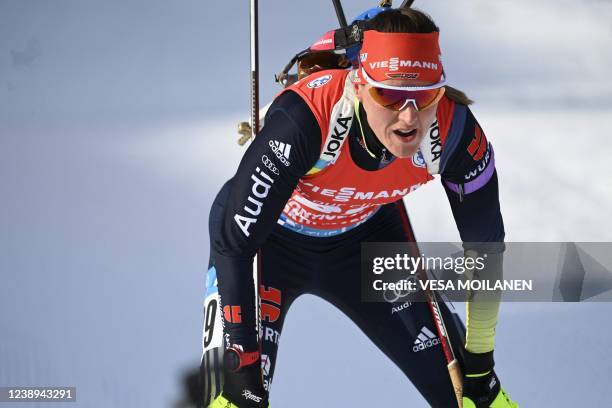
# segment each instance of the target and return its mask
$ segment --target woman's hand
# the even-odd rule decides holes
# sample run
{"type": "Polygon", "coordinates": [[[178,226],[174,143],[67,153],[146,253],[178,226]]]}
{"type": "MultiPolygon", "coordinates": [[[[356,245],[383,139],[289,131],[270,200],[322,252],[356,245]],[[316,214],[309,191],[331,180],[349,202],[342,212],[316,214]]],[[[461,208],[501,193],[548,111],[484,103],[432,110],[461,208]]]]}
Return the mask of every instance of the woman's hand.
{"type": "Polygon", "coordinates": [[[225,367],[223,373],[224,379],[222,395],[226,400],[226,405],[215,405],[220,398],[217,398],[210,407],[214,408],[268,408],[268,394],[263,385],[263,379],[261,369],[261,359],[259,358],[254,362],[246,366],[242,367],[234,373],[225,367]],[[227,405],[228,402],[233,405],[227,405]]]}

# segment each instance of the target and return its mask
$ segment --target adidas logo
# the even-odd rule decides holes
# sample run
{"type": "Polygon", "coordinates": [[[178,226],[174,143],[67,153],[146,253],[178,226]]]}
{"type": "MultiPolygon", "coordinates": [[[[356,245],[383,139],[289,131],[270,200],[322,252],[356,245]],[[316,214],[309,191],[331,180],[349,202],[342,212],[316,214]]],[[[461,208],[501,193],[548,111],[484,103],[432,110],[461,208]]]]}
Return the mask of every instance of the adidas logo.
{"type": "Polygon", "coordinates": [[[287,167],[291,165],[289,160],[291,148],[292,145],[281,142],[275,140],[273,141],[269,141],[269,145],[272,151],[279,160],[283,164],[287,167]]]}
{"type": "Polygon", "coordinates": [[[274,141],[275,146],[280,150],[285,158],[289,159],[290,155],[291,145],[276,141],[274,141]]]}
{"type": "Polygon", "coordinates": [[[423,326],[420,333],[414,341],[413,352],[418,352],[434,346],[438,345],[440,342],[439,338],[425,326],[423,326]]]}

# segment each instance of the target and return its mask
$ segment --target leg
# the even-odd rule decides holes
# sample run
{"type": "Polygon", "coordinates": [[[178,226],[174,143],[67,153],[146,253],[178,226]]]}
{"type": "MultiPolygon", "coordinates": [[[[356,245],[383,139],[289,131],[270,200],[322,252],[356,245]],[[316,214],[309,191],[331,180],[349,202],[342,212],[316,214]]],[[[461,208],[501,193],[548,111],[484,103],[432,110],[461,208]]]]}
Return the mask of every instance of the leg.
{"type": "MultiPolygon", "coordinates": [[[[272,263],[277,258],[273,256],[267,256],[263,250],[261,256],[263,273],[260,287],[261,313],[262,318],[260,332],[262,360],[262,371],[264,378],[264,386],[269,394],[273,378],[279,342],[285,317],[295,297],[297,292],[283,282],[283,279],[275,279],[270,270],[277,270],[272,263]]],[[[207,291],[204,308],[203,352],[200,369],[201,378],[204,396],[204,408],[221,393],[223,386],[222,364],[223,352],[226,346],[224,340],[221,313],[218,307],[218,291],[216,285],[216,272],[213,266],[208,272],[207,284],[207,291]]]]}
{"type": "MultiPolygon", "coordinates": [[[[447,369],[446,363],[428,304],[420,302],[408,303],[367,303],[361,301],[360,264],[360,243],[369,241],[376,242],[391,242],[406,241],[406,236],[396,210],[387,208],[385,214],[369,222],[340,248],[330,255],[325,263],[327,270],[320,274],[313,292],[336,306],[357,324],[361,329],[405,374],[432,407],[449,407],[456,406],[456,399],[447,369]]],[[[453,348],[461,363],[464,337],[464,329],[459,317],[444,304],[440,303],[442,312],[453,348]]]]}
{"type": "MultiPolygon", "coordinates": [[[[446,366],[447,366],[428,305],[422,302],[408,303],[366,303],[360,301],[360,284],[347,285],[348,279],[344,279],[342,289],[329,291],[340,295],[334,297],[324,294],[318,294],[329,301],[341,310],[399,367],[432,407],[449,407],[456,406],[456,399],[446,366]]],[[[462,344],[464,337],[463,326],[458,316],[448,308],[446,304],[440,304],[443,315],[450,338],[458,359],[461,361],[462,344]]]]}
{"type": "MultiPolygon", "coordinates": [[[[276,241],[272,236],[258,254],[261,280],[260,284],[261,316],[260,336],[261,340],[262,364],[262,372],[264,376],[264,387],[269,393],[273,377],[279,339],[286,314],[293,300],[300,294],[295,281],[290,271],[294,268],[293,260],[288,258],[294,254],[277,248],[276,241]]],[[[225,344],[215,268],[215,252],[211,249],[204,304],[203,351],[200,369],[201,382],[204,398],[204,408],[221,393],[223,386],[222,360],[225,344]]],[[[230,183],[229,181],[221,190],[214,202],[211,211],[209,228],[212,241],[220,229],[222,216],[224,209],[223,205],[226,201],[230,183]]]]}

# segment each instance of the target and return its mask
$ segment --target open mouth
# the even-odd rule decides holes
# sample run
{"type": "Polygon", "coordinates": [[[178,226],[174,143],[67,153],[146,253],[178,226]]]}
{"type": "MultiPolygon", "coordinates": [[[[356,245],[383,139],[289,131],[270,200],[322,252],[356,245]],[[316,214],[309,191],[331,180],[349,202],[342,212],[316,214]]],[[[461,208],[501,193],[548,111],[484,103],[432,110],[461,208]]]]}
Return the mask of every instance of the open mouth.
{"type": "Polygon", "coordinates": [[[405,130],[401,130],[399,129],[393,131],[395,135],[396,135],[403,138],[409,138],[416,135],[417,129],[413,129],[409,131],[405,130]]]}

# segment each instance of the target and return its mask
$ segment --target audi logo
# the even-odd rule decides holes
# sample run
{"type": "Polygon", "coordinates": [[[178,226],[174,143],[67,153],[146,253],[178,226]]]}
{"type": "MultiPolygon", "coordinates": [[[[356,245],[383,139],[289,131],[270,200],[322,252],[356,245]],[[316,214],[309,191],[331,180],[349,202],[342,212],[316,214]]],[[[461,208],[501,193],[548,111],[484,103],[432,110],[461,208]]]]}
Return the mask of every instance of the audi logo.
{"type": "Polygon", "coordinates": [[[267,155],[263,155],[261,158],[263,164],[272,172],[277,175],[279,175],[279,171],[278,169],[274,164],[268,157],[267,155]]]}
{"type": "MultiPolygon", "coordinates": [[[[391,303],[398,303],[401,299],[405,298],[413,293],[409,290],[405,289],[406,290],[398,289],[392,290],[387,288],[383,293],[383,297],[386,302],[391,303]]],[[[412,276],[405,279],[408,280],[416,281],[415,277],[412,276]]]]}

